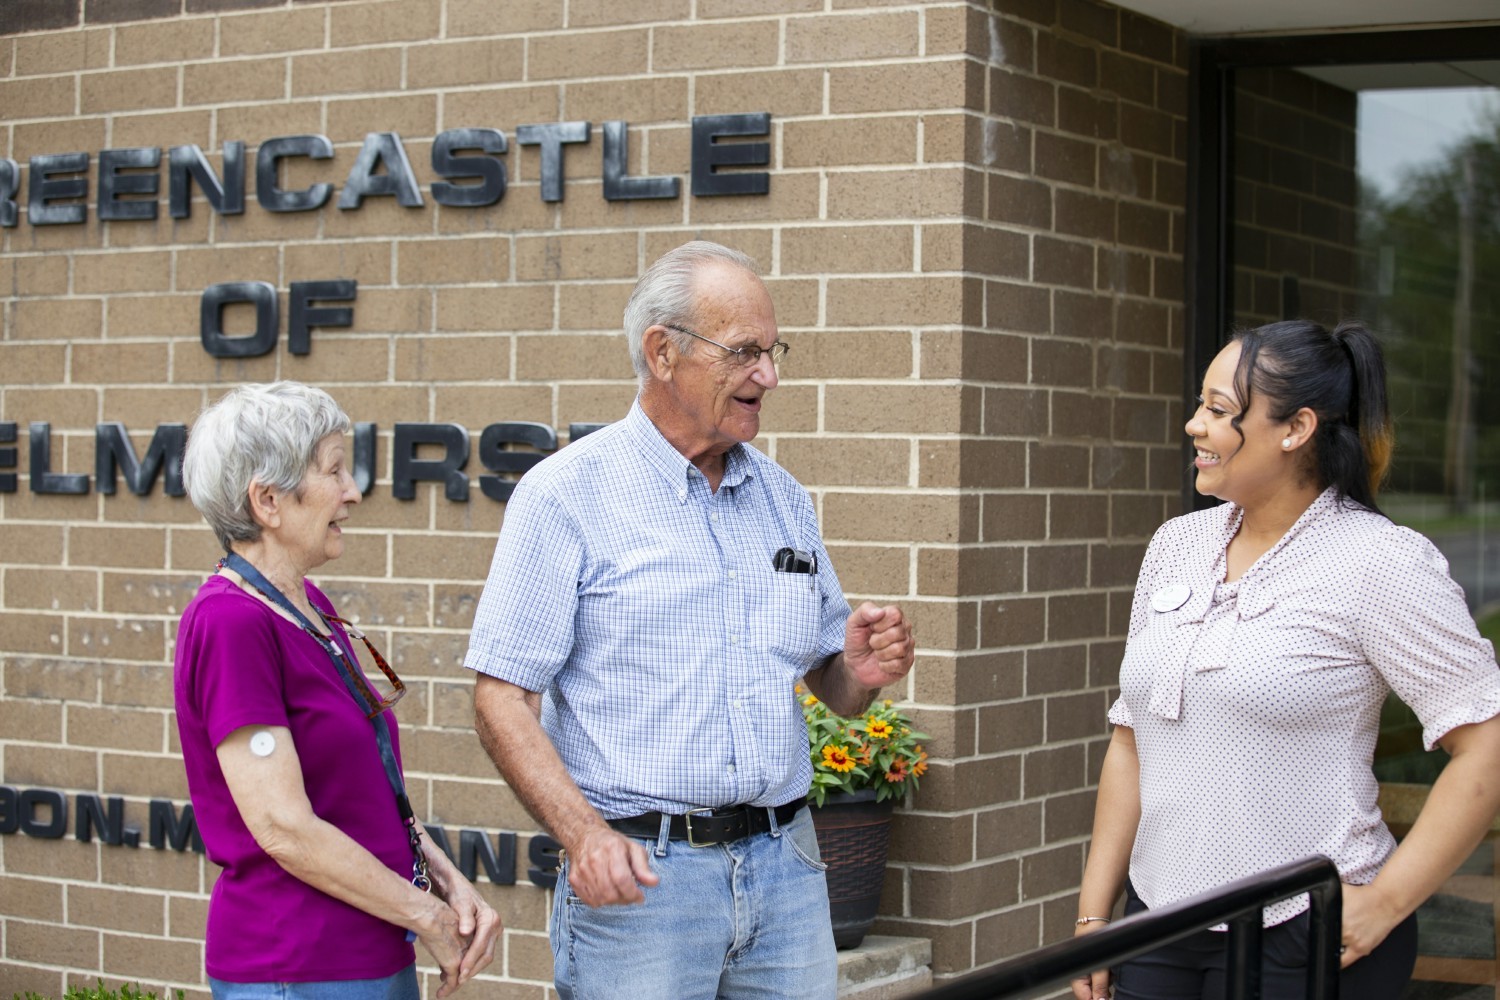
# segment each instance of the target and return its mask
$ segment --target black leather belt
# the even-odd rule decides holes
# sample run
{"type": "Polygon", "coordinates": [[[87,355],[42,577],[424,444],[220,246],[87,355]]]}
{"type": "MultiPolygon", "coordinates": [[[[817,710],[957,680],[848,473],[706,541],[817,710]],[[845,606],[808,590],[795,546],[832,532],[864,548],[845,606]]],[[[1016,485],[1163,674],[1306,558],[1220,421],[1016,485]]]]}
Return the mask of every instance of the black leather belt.
{"type": "MultiPolygon", "coordinates": [[[[745,806],[693,809],[684,814],[670,816],[669,840],[686,840],[691,846],[698,847],[729,843],[750,835],[769,831],[771,827],[770,816],[774,814],[778,826],[789,823],[807,802],[801,798],[774,808],[745,806]]],[[[651,839],[659,837],[663,813],[649,812],[641,815],[607,821],[611,827],[627,836],[651,839]]]]}

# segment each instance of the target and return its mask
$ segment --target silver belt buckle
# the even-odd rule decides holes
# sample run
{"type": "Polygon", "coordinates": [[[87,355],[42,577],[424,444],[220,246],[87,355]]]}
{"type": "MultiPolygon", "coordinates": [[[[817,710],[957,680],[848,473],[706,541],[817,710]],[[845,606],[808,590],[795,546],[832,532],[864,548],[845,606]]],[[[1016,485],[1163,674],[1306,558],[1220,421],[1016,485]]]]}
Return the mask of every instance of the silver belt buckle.
{"type": "Polygon", "coordinates": [[[700,842],[695,839],[693,831],[692,818],[695,814],[703,814],[711,816],[714,810],[710,807],[701,807],[688,810],[684,815],[688,843],[692,847],[697,848],[715,846],[713,841],[700,842]]]}

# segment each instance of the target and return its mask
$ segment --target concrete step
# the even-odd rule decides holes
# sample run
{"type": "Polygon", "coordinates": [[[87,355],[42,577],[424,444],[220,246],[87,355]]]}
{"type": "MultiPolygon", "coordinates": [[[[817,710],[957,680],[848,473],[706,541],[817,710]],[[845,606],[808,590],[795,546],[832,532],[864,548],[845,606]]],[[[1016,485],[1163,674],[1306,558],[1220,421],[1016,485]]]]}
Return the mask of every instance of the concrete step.
{"type": "Polygon", "coordinates": [[[867,935],[859,947],[839,952],[838,997],[842,1000],[903,1000],[931,987],[931,941],[921,938],[867,935]]]}

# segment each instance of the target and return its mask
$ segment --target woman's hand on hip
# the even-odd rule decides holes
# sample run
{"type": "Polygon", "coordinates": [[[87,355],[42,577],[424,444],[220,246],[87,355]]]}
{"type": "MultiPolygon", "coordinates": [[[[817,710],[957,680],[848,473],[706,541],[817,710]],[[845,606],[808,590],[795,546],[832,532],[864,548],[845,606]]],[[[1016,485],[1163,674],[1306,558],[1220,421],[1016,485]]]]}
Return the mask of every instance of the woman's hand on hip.
{"type": "Polygon", "coordinates": [[[1367,955],[1382,943],[1403,916],[1392,910],[1380,889],[1373,885],[1356,885],[1345,883],[1342,888],[1341,968],[1345,968],[1367,955]]]}

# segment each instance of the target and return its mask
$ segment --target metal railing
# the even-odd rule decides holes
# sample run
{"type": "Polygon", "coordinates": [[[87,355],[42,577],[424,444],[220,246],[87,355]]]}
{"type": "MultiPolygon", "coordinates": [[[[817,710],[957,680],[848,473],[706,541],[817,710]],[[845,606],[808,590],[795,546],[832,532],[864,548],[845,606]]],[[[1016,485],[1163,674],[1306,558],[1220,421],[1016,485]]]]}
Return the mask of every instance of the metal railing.
{"type": "Polygon", "coordinates": [[[1083,973],[1103,969],[1221,923],[1227,923],[1227,1000],[1261,1000],[1262,907],[1307,891],[1311,898],[1307,984],[1307,1000],[1338,1000],[1339,948],[1341,933],[1341,885],[1336,867],[1327,858],[1313,857],[1230,883],[1217,890],[1119,920],[1099,931],[1048,946],[919,995],[919,1000],[1000,1000],[1018,996],[1024,991],[1059,985],[1083,973]]]}

